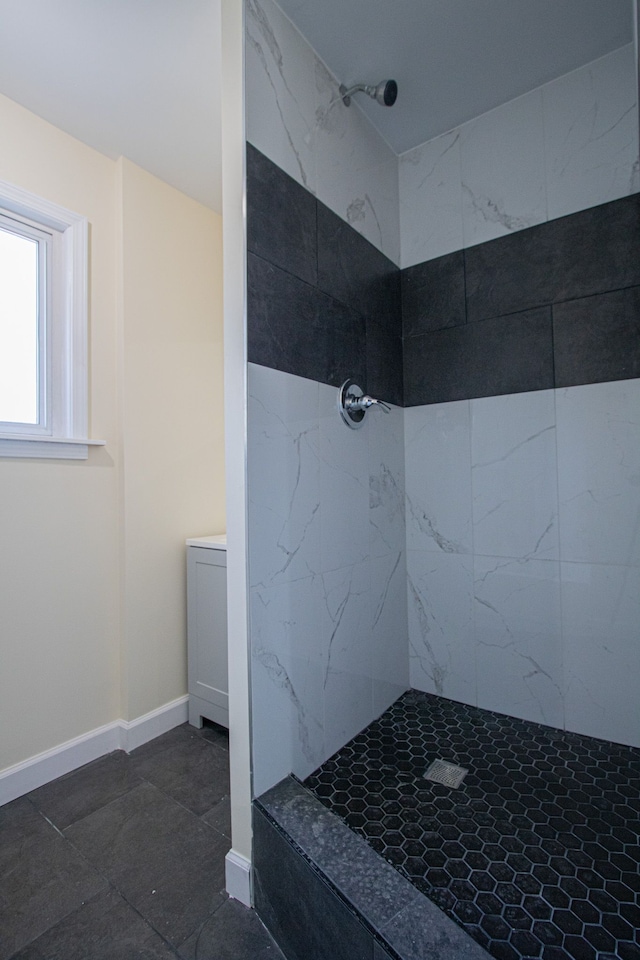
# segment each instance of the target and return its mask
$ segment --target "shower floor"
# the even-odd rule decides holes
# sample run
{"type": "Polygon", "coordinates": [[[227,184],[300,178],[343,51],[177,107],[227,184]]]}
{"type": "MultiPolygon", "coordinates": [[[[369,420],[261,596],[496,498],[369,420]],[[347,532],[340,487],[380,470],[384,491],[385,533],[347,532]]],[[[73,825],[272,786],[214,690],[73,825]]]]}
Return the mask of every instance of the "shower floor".
{"type": "Polygon", "coordinates": [[[499,960],[615,960],[640,960],[640,750],[598,740],[482,710],[415,691],[408,691],[386,712],[305,780],[304,785],[404,876],[499,960]],[[453,789],[423,779],[430,762],[439,758],[470,770],[459,788],[453,789]]]}

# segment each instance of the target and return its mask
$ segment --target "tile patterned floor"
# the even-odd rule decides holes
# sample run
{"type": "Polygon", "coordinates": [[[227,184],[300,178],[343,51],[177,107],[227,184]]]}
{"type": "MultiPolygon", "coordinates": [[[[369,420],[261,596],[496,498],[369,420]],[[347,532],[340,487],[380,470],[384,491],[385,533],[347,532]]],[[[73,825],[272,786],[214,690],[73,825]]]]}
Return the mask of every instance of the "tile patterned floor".
{"type": "Polygon", "coordinates": [[[254,912],[229,899],[224,891],[224,858],[230,846],[228,743],[227,732],[211,724],[198,731],[185,724],[130,753],[115,752],[0,808],[0,960],[264,960],[283,960],[282,955],[254,912]]]}
{"type": "Polygon", "coordinates": [[[640,960],[640,750],[595,740],[459,704],[411,690],[304,782],[316,796],[499,960],[640,960]],[[429,763],[437,757],[470,769],[460,788],[454,790],[423,779],[429,763]]]}

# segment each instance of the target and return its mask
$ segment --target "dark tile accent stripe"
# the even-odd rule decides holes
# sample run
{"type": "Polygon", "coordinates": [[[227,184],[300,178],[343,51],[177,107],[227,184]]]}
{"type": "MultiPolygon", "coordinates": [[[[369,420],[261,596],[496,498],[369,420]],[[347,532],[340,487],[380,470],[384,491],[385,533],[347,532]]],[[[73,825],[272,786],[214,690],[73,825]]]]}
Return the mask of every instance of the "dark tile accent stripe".
{"type": "Polygon", "coordinates": [[[401,271],[358,232],[253,147],[247,143],[248,267],[248,356],[252,362],[335,386],[352,376],[372,395],[396,404],[409,406],[639,377],[640,195],[630,196],[420,264],[401,271]]]}
{"type": "Polygon", "coordinates": [[[247,147],[247,251],[258,255],[310,284],[317,284],[317,205],[315,197],[257,150],[248,142],[247,147]]]}
{"type": "MultiPolygon", "coordinates": [[[[640,377],[640,286],[559,304],[553,306],[553,321],[555,356],[555,386],[560,387],[640,377]]],[[[635,255],[640,259],[640,248],[635,255]]]]}
{"type": "Polygon", "coordinates": [[[289,960],[373,960],[373,936],[293,847],[261,810],[254,806],[253,825],[254,900],[257,913],[289,960]]]}
{"type": "Polygon", "coordinates": [[[403,401],[400,281],[400,270],[374,246],[251,145],[247,143],[248,320],[248,356],[252,362],[338,387],[349,376],[357,380],[365,390],[381,399],[401,405],[403,401]]]}
{"type": "Polygon", "coordinates": [[[338,386],[348,377],[360,378],[363,383],[366,377],[365,326],[363,318],[352,309],[255,255],[248,254],[248,360],[253,362],[299,376],[338,386]]]}
{"type": "Polygon", "coordinates": [[[554,383],[552,325],[551,308],[544,308],[436,331],[422,336],[407,338],[404,342],[404,404],[409,406],[553,388],[554,383]]]}
{"type": "Polygon", "coordinates": [[[318,286],[326,293],[346,304],[365,316],[368,321],[378,324],[388,336],[401,336],[400,270],[391,261],[353,228],[322,203],[318,203],[318,286]]]}
{"type": "Polygon", "coordinates": [[[636,194],[527,229],[465,250],[467,320],[475,321],[562,301],[570,300],[640,284],[640,195],[636,194]]]}
{"type": "Polygon", "coordinates": [[[402,308],[403,334],[405,338],[423,335],[431,331],[460,325],[466,322],[464,253],[462,250],[411,267],[402,271],[402,308]]]}
{"type": "Polygon", "coordinates": [[[382,329],[367,318],[366,330],[366,391],[373,396],[401,406],[404,402],[403,377],[403,343],[400,337],[386,335],[382,329]]]}

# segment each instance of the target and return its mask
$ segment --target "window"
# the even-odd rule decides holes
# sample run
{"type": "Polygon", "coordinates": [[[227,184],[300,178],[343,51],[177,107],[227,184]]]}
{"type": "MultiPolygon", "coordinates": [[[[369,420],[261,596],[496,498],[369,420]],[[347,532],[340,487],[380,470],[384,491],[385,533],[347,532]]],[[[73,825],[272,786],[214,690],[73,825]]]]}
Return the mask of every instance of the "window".
{"type": "Polygon", "coordinates": [[[87,439],[87,286],[88,226],[85,218],[15,187],[0,181],[0,457],[87,458],[89,444],[100,443],[87,439]]]}

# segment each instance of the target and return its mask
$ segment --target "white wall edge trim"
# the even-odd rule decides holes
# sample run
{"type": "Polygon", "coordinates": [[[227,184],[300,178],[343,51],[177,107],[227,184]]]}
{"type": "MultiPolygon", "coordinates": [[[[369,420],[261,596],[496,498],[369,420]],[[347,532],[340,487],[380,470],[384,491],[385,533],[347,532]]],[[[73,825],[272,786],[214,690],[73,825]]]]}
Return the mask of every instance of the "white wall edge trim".
{"type": "Polygon", "coordinates": [[[95,729],[0,771],[0,806],[5,804],[33,790],[115,750],[121,749],[128,752],[156,737],[187,721],[188,694],[170,702],[132,721],[118,720],[95,729]]]}
{"type": "Polygon", "coordinates": [[[252,907],[251,872],[251,861],[237,852],[233,848],[226,854],[225,863],[226,890],[230,897],[238,900],[248,907],[252,907]]]}

